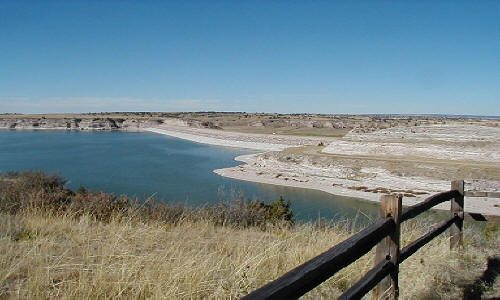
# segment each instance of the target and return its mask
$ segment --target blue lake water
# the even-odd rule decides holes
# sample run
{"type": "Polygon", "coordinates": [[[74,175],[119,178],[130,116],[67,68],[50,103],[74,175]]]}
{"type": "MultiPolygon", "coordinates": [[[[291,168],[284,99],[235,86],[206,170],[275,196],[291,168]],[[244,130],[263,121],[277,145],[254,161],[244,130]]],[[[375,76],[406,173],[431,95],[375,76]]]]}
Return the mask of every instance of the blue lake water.
{"type": "Polygon", "coordinates": [[[240,163],[233,160],[235,156],[253,152],[230,148],[205,145],[153,133],[108,132],[48,131],[14,131],[2,130],[0,134],[0,172],[15,170],[40,170],[51,173],[57,173],[69,180],[68,187],[75,190],[81,185],[89,189],[137,196],[143,199],[152,196],[168,203],[181,202],[194,206],[228,200],[235,194],[243,194],[246,198],[273,201],[282,196],[291,202],[296,219],[304,221],[315,220],[319,217],[331,219],[356,219],[361,224],[366,224],[377,215],[378,205],[357,199],[331,195],[320,191],[241,181],[222,177],[212,172],[214,169],[235,166],[240,163]]]}

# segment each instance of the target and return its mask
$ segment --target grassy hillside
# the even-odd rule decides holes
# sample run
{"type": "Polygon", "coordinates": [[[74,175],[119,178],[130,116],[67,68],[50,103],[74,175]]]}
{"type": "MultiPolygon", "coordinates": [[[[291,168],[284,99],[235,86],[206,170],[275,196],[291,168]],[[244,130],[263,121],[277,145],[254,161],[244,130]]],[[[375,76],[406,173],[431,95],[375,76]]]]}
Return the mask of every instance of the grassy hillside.
{"type": "MultiPolygon", "coordinates": [[[[164,298],[239,297],[270,281],[352,235],[357,230],[347,221],[334,224],[293,224],[286,202],[278,200],[271,205],[240,200],[216,206],[194,209],[178,206],[159,205],[150,201],[143,205],[125,197],[118,198],[108,194],[87,191],[83,189],[73,192],[63,188],[64,181],[56,176],[48,176],[38,173],[1,175],[0,187],[0,296],[30,297],[153,297],[164,298]]],[[[465,250],[461,253],[449,252],[448,239],[444,236],[436,239],[402,264],[400,270],[401,298],[454,298],[484,290],[484,296],[500,296],[499,280],[492,286],[486,286],[478,279],[486,268],[487,258],[498,254],[500,244],[498,223],[481,228],[468,226],[465,236],[465,250]]],[[[372,252],[305,296],[309,298],[337,296],[372,267],[374,254],[372,252]]],[[[424,233],[433,221],[426,219],[406,223],[403,230],[403,245],[424,233]]]]}

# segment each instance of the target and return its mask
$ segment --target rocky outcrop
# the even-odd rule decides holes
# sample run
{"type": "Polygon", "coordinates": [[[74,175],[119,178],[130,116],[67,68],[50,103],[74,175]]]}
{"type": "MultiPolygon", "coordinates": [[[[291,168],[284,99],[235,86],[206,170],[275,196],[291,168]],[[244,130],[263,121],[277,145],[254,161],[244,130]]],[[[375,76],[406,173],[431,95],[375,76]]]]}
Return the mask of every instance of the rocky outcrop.
{"type": "Polygon", "coordinates": [[[220,123],[212,121],[185,120],[172,118],[158,119],[128,118],[66,118],[26,118],[20,117],[18,118],[0,118],[0,129],[53,129],[76,130],[88,130],[92,131],[99,130],[119,130],[132,131],[147,128],[155,127],[162,124],[180,127],[206,128],[213,129],[221,129],[220,123]]]}
{"type": "Polygon", "coordinates": [[[163,123],[163,120],[159,120],[139,119],[127,119],[122,122],[118,122],[117,125],[119,129],[126,130],[131,130],[131,131],[145,128],[154,127],[158,125],[163,123]]]}
{"type": "Polygon", "coordinates": [[[248,126],[253,127],[278,127],[282,126],[283,127],[288,126],[294,128],[344,128],[347,126],[342,122],[336,122],[329,120],[259,120],[257,121],[249,122],[248,126]]]}
{"type": "Polygon", "coordinates": [[[43,119],[45,118],[37,119],[14,119],[8,118],[10,119],[0,119],[0,128],[9,129],[57,129],[62,128],[67,129],[71,129],[77,126],[75,122],[70,119],[43,119]]]}
{"type": "Polygon", "coordinates": [[[42,129],[77,130],[87,130],[91,131],[100,130],[128,130],[132,131],[144,128],[153,127],[163,123],[163,120],[133,119],[94,118],[81,119],[77,118],[4,118],[0,120],[0,129],[42,129]]]}

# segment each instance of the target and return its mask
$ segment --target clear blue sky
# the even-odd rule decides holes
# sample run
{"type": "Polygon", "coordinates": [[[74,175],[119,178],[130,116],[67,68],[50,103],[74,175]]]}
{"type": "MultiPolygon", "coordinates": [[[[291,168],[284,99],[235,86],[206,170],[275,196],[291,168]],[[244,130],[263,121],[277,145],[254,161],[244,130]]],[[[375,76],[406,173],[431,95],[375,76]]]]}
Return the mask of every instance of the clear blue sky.
{"type": "Polygon", "coordinates": [[[428,113],[500,115],[500,1],[251,1],[6,1],[0,0],[0,112],[42,113],[51,112],[146,111],[198,111],[203,110],[265,112],[358,113],[428,113]]]}

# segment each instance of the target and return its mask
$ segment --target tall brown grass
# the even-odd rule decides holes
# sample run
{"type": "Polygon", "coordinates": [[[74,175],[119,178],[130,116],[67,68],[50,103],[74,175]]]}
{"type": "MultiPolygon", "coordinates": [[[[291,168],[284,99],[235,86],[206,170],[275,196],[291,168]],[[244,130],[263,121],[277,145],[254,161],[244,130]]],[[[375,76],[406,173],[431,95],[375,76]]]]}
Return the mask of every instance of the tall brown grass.
{"type": "MultiPolygon", "coordinates": [[[[63,297],[69,298],[106,297],[201,298],[224,298],[239,297],[279,276],[352,235],[355,231],[349,222],[340,222],[324,226],[313,224],[292,224],[287,221],[266,220],[265,211],[259,205],[238,203],[197,209],[130,202],[127,198],[81,190],[75,193],[61,188],[65,181],[35,172],[2,177],[0,191],[0,296],[28,298],[63,297]],[[264,216],[254,217],[259,213],[264,216]]],[[[498,227],[490,226],[484,229],[470,227],[466,230],[464,252],[450,252],[446,236],[437,238],[402,264],[400,270],[401,298],[461,298],[466,289],[474,285],[486,266],[487,258],[498,254],[499,244],[498,227]]],[[[373,266],[373,256],[371,252],[306,295],[305,298],[331,298],[339,295],[373,266]]],[[[411,242],[432,226],[431,219],[407,222],[402,230],[403,244],[411,242]]],[[[486,296],[499,296],[499,280],[491,287],[483,287],[486,296]]]]}

